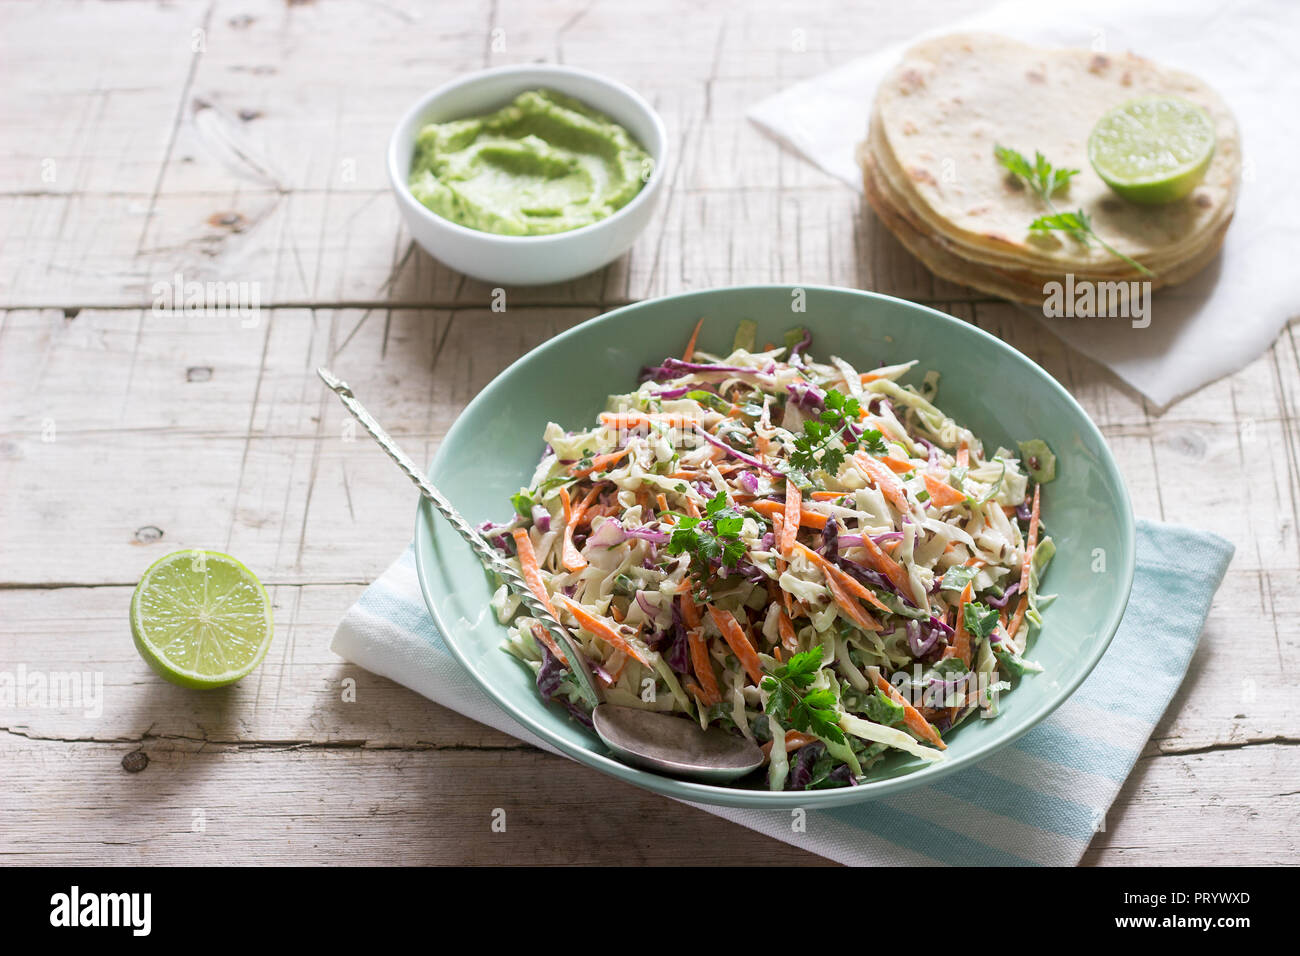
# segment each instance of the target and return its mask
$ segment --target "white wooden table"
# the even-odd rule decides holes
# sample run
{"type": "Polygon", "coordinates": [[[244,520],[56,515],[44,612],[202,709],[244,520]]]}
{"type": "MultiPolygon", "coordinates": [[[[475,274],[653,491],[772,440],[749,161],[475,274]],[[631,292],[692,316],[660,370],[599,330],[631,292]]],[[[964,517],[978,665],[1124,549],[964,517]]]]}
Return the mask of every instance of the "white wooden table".
{"type": "Polygon", "coordinates": [[[344,414],[311,374],[324,361],[346,376],[407,447],[429,456],[464,404],[508,362],[561,329],[619,304],[680,290],[754,281],[800,281],[875,289],[931,304],[1002,336],[1063,380],[1101,426],[1123,467],[1139,515],[1211,528],[1238,546],[1188,676],[1084,861],[1090,863],[1299,862],[1300,551],[1297,541],[1300,366],[1294,325],[1252,365],[1158,415],[1105,370],[1072,353],[1012,308],[931,277],[886,234],[852,191],[781,150],[743,120],[746,106],[785,85],[980,6],[979,2],[750,4],[577,2],[462,4],[336,0],[43,1],[0,6],[0,220],[0,672],[92,671],[104,679],[102,715],[65,707],[0,705],[0,860],[33,862],[816,863],[819,858],[522,745],[339,660],[327,650],[336,620],[409,540],[415,512],[411,489],[380,453],[340,439],[344,414]],[[490,288],[444,269],[410,244],[389,194],[381,159],[391,125],[417,94],[466,70],[534,60],[579,64],[632,83],[662,112],[678,150],[669,192],[654,223],[628,256],[600,273],[558,287],[510,290],[506,314],[490,311],[490,288]],[[160,554],[190,546],[231,550],[272,588],[279,628],[269,657],[254,675],[225,692],[191,693],[157,680],[133,650],[126,613],[135,579],[160,554]],[[251,328],[230,315],[198,319],[157,314],[153,284],[183,279],[254,283],[267,310],[251,328]],[[506,833],[490,828],[494,808],[508,810],[506,833]]]}

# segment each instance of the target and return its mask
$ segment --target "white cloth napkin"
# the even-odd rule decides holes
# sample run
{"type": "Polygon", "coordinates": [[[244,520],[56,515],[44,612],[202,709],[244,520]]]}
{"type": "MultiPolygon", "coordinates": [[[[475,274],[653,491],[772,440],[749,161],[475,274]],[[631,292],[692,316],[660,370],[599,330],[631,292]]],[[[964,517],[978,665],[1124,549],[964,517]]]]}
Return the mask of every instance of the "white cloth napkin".
{"type": "MultiPolygon", "coordinates": [[[[790,812],[694,806],[846,865],[883,866],[896,864],[1073,865],[1079,861],[1186,671],[1209,607],[1232,555],[1232,545],[1209,533],[1141,521],[1137,533],[1137,565],[1131,599],[1119,630],[1095,671],[1061,708],[1004,750],[931,785],[872,802],[808,813],[803,827],[794,828],[790,812]]],[[[546,750],[556,752],[498,707],[457,662],[425,610],[411,547],[368,588],[340,622],[332,644],[333,652],[370,671],[397,681],[440,704],[546,750]]]]}
{"type": "MultiPolygon", "coordinates": [[[[1269,347],[1288,320],[1300,313],[1300,269],[1294,260],[1300,247],[1300,141],[1296,131],[1300,107],[1300,3],[1262,0],[1229,3],[1206,0],[1097,0],[1065,11],[1060,5],[1014,0],[967,19],[944,24],[924,36],[976,30],[995,32],[1033,43],[1135,53],[1200,76],[1219,92],[1236,114],[1243,136],[1243,182],[1235,217],[1219,257],[1190,283],[1154,293],[1149,328],[1136,329],[1123,319],[1044,318],[1038,310],[1028,310],[1071,346],[1106,366],[1160,408],[1218,378],[1243,367],[1269,347]]],[[[878,82],[917,37],[803,82],[757,104],[748,114],[760,127],[854,189],[863,188],[853,149],[865,136],[868,111],[878,82]]]]}

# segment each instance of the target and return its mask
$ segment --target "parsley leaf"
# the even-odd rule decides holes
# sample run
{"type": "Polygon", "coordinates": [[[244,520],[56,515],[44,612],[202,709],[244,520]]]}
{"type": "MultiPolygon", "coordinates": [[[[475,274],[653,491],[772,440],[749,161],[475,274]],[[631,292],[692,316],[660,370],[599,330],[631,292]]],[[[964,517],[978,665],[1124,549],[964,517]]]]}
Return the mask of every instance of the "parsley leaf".
{"type": "Polygon", "coordinates": [[[666,551],[672,555],[690,553],[693,569],[705,573],[710,572],[710,561],[720,559],[723,566],[731,569],[748,553],[745,544],[739,538],[744,522],[743,516],[728,506],[725,492],[721,491],[707,503],[704,518],[678,515],[666,551]]]}
{"type": "Polygon", "coordinates": [[[883,439],[882,433],[876,429],[868,429],[863,431],[858,440],[859,445],[863,447],[871,454],[877,456],[885,455],[887,452],[887,447],[883,439]]]}
{"type": "Polygon", "coordinates": [[[821,668],[823,652],[820,646],[793,656],[774,673],[778,676],[789,680],[800,689],[806,689],[812,682],[821,668]]]}
{"type": "Polygon", "coordinates": [[[903,705],[893,700],[878,689],[876,689],[873,695],[866,700],[864,711],[867,719],[885,726],[893,726],[904,719],[905,713],[903,705]]]}
{"type": "Polygon", "coordinates": [[[1032,164],[1020,152],[995,144],[994,151],[999,163],[1026,182],[1033,191],[1041,198],[1049,198],[1058,191],[1066,187],[1073,176],[1080,172],[1076,169],[1055,169],[1040,152],[1035,151],[1035,159],[1032,164]]]}
{"type": "Polygon", "coordinates": [[[992,632],[999,622],[999,613],[997,609],[978,602],[967,602],[964,606],[963,622],[966,629],[977,639],[985,639],[992,632]]]}
{"type": "Polygon", "coordinates": [[[821,646],[796,655],[764,676],[760,685],[768,695],[765,711],[787,726],[799,731],[812,734],[842,744],[846,739],[838,724],[839,714],[836,696],[829,688],[809,690],[821,669],[823,652],[821,646]]]}
{"type": "Polygon", "coordinates": [[[1105,250],[1145,276],[1153,277],[1154,273],[1132,258],[1120,252],[1100,238],[1093,229],[1090,217],[1082,209],[1072,212],[1060,212],[1051,199],[1055,193],[1066,186],[1078,170],[1054,168],[1041,153],[1036,151],[1033,164],[1018,151],[995,144],[994,153],[999,163],[1028,186],[1048,209],[1051,214],[1035,219],[1029,227],[1031,231],[1043,234],[1053,231],[1064,231],[1080,244],[1086,246],[1095,241],[1105,250]]]}
{"type": "Polygon", "coordinates": [[[830,689],[821,689],[807,694],[790,710],[790,722],[794,729],[841,743],[845,741],[844,735],[838,724],[838,714],[835,695],[830,689]]]}
{"type": "Polygon", "coordinates": [[[1089,236],[1092,231],[1091,220],[1084,210],[1080,209],[1073,212],[1058,212],[1054,214],[1037,218],[1030,224],[1029,229],[1034,232],[1045,233],[1052,231],[1064,231],[1081,244],[1087,245],[1089,236]]]}
{"type": "Polygon", "coordinates": [[[792,466],[801,471],[810,472],[820,468],[833,475],[837,473],[846,456],[864,445],[875,454],[884,454],[885,448],[880,431],[871,429],[858,434],[855,427],[861,416],[860,404],[857,398],[848,397],[834,389],[828,389],[825,395],[824,408],[816,418],[805,421],[803,435],[794,440],[794,451],[788,456],[792,466]],[[840,445],[832,445],[836,439],[840,439],[840,445]]]}
{"type": "Polygon", "coordinates": [[[519,492],[511,496],[510,500],[517,514],[525,518],[531,518],[534,501],[533,497],[527,489],[521,488],[519,492]]]}
{"type": "Polygon", "coordinates": [[[965,586],[975,578],[979,569],[972,566],[960,565],[949,568],[943,575],[940,586],[942,591],[959,592],[964,590],[965,586]]]}
{"type": "Polygon", "coordinates": [[[820,416],[822,421],[833,424],[846,418],[856,420],[860,414],[860,404],[856,398],[849,398],[834,389],[828,389],[824,401],[825,409],[820,416]]]}

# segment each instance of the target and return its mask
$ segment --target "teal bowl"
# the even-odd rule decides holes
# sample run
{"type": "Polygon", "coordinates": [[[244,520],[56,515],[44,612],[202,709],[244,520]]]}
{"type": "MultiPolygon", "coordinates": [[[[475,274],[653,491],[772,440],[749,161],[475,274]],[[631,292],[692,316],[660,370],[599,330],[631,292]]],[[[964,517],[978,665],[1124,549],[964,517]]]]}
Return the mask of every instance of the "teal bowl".
{"type": "Polygon", "coordinates": [[[452,652],[487,694],[513,719],[562,752],[611,776],[668,796],[699,803],[764,809],[831,807],[893,795],[971,765],[1015,740],[1051,713],[1083,682],[1101,657],[1121,622],[1134,574],[1134,522],[1124,481],[1100,432],[1068,392],[1039,366],[995,337],[946,314],[892,297],[841,288],[771,285],[706,290],[629,305],[583,323],[529,352],[500,374],[470,403],[445,437],[430,468],[430,477],[472,523],[509,518],[509,496],[530,480],[543,447],[542,432],[550,420],[571,428],[594,422],[608,395],[632,391],[643,366],[680,353],[697,319],[706,316],[698,347],[716,354],[728,354],[738,322],[748,317],[758,323],[758,342],[777,341],[795,325],[811,329],[813,356],[839,355],[860,369],[918,359],[911,383],[933,368],[941,374],[938,403],[955,420],[970,427],[990,447],[1016,447],[1016,440],[1044,438],[1058,456],[1057,480],[1044,487],[1043,517],[1059,547],[1044,581],[1044,591],[1058,594],[1028,655],[1043,665],[1044,673],[1026,676],[1001,697],[998,718],[969,720],[949,734],[945,760],[932,764],[898,753],[877,764],[857,787],[815,791],[779,792],[687,782],[633,767],[613,758],[596,736],[538,697],[531,673],[500,649],[507,632],[487,605],[494,590],[469,548],[425,502],[418,512],[415,535],[418,576],[430,613],[452,652]],[[1105,572],[1097,573],[1098,554],[1105,554],[1105,572]]]}

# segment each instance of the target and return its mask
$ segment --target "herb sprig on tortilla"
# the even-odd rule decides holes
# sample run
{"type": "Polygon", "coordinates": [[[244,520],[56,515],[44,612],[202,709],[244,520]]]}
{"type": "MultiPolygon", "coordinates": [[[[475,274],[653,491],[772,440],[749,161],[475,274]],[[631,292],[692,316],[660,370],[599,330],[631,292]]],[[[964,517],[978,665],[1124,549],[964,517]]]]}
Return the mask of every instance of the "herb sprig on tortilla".
{"type": "Polygon", "coordinates": [[[1032,163],[1018,151],[996,144],[993,151],[999,163],[1024,183],[1048,209],[1051,214],[1038,217],[1029,226],[1030,231],[1042,233],[1062,230],[1077,242],[1085,246],[1095,241],[1108,252],[1149,278],[1155,274],[1137,261],[1115,249],[1098,236],[1092,227],[1091,219],[1083,209],[1063,212],[1057,208],[1052,198],[1054,194],[1068,186],[1070,180],[1079,170],[1054,167],[1038,150],[1032,163]]]}

